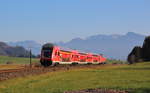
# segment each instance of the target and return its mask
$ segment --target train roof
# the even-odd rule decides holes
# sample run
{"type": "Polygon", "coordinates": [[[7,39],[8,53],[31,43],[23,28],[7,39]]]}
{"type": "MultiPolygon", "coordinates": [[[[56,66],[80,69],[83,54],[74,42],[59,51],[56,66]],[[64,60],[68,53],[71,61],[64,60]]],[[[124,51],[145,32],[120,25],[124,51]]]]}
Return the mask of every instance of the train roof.
{"type": "Polygon", "coordinates": [[[59,47],[60,50],[64,52],[71,52],[78,53],[83,55],[87,55],[100,56],[104,56],[101,54],[94,54],[96,53],[92,54],[94,53],[84,52],[80,50],[77,50],[64,47],[60,47],[52,43],[47,43],[43,45],[42,48],[43,49],[47,49],[55,47],[59,47]]]}
{"type": "Polygon", "coordinates": [[[61,50],[59,51],[71,53],[71,51],[61,50]]]}
{"type": "Polygon", "coordinates": [[[43,49],[51,48],[55,46],[55,45],[51,43],[47,43],[43,45],[42,48],[43,49]]]}
{"type": "Polygon", "coordinates": [[[93,56],[98,57],[96,56],[101,56],[99,55],[94,54],[93,56]]]}
{"type": "Polygon", "coordinates": [[[87,55],[87,53],[78,53],[82,55],[87,55]]]}

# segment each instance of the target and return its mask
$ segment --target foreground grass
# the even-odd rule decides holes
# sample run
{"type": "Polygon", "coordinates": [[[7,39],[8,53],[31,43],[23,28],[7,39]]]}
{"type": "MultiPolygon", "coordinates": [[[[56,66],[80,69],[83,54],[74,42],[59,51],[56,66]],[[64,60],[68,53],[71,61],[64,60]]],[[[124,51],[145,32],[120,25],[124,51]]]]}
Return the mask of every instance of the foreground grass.
{"type": "MultiPolygon", "coordinates": [[[[9,62],[13,64],[29,64],[29,58],[25,58],[13,57],[4,56],[0,56],[0,64],[7,64],[9,62]]],[[[32,61],[33,62],[38,62],[40,60],[38,59],[33,58],[32,61]]]]}
{"type": "Polygon", "coordinates": [[[116,89],[135,90],[131,92],[140,93],[149,93],[150,91],[150,63],[139,63],[141,64],[130,65],[110,66],[101,66],[97,68],[76,69],[67,71],[51,72],[49,72],[49,73],[37,76],[29,76],[25,78],[19,78],[6,81],[0,82],[0,93],[63,93],[64,91],[77,90],[91,88],[99,88],[116,89]]]}

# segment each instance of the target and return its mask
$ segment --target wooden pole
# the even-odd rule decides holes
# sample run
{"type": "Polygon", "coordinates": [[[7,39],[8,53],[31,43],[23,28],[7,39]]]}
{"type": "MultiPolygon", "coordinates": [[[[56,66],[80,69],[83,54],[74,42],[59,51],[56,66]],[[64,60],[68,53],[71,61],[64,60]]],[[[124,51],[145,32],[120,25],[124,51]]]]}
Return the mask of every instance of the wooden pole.
{"type": "Polygon", "coordinates": [[[32,66],[32,53],[30,48],[30,69],[32,66]]]}

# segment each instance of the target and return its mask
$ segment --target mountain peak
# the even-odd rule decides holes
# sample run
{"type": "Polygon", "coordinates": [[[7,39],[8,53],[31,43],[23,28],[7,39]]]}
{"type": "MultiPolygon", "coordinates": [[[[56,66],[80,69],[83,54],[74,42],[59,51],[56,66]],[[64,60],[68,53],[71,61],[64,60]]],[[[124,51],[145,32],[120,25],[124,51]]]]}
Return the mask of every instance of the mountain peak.
{"type": "Polygon", "coordinates": [[[79,38],[75,38],[70,41],[82,41],[84,39],[79,38]]]}
{"type": "Polygon", "coordinates": [[[129,36],[133,36],[138,35],[139,37],[140,34],[133,32],[129,32],[125,35],[129,36]]]}
{"type": "Polygon", "coordinates": [[[84,51],[90,51],[94,53],[101,53],[110,58],[119,59],[125,60],[129,52],[133,46],[137,45],[141,45],[145,37],[144,35],[138,34],[134,32],[128,32],[127,34],[123,35],[118,34],[106,35],[101,34],[90,36],[84,39],[78,38],[72,39],[71,41],[67,42],[62,45],[59,46],[61,46],[70,47],[68,48],[76,49],[84,51]]]}

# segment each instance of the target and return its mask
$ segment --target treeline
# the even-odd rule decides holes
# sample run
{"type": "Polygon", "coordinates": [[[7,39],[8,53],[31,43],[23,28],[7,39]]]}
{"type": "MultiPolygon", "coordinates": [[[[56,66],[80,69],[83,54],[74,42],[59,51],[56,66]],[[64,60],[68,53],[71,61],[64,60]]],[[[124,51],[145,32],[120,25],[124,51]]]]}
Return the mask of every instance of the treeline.
{"type": "MultiPolygon", "coordinates": [[[[3,42],[0,42],[0,55],[2,56],[6,56],[19,57],[29,57],[30,56],[30,52],[24,48],[19,46],[14,47],[10,46],[3,42]]],[[[35,57],[33,54],[32,57],[35,57]]]]}
{"type": "Polygon", "coordinates": [[[149,36],[145,38],[142,48],[141,46],[135,46],[131,52],[128,56],[128,59],[127,59],[130,64],[138,62],[149,61],[150,61],[150,36],[149,36]]]}

